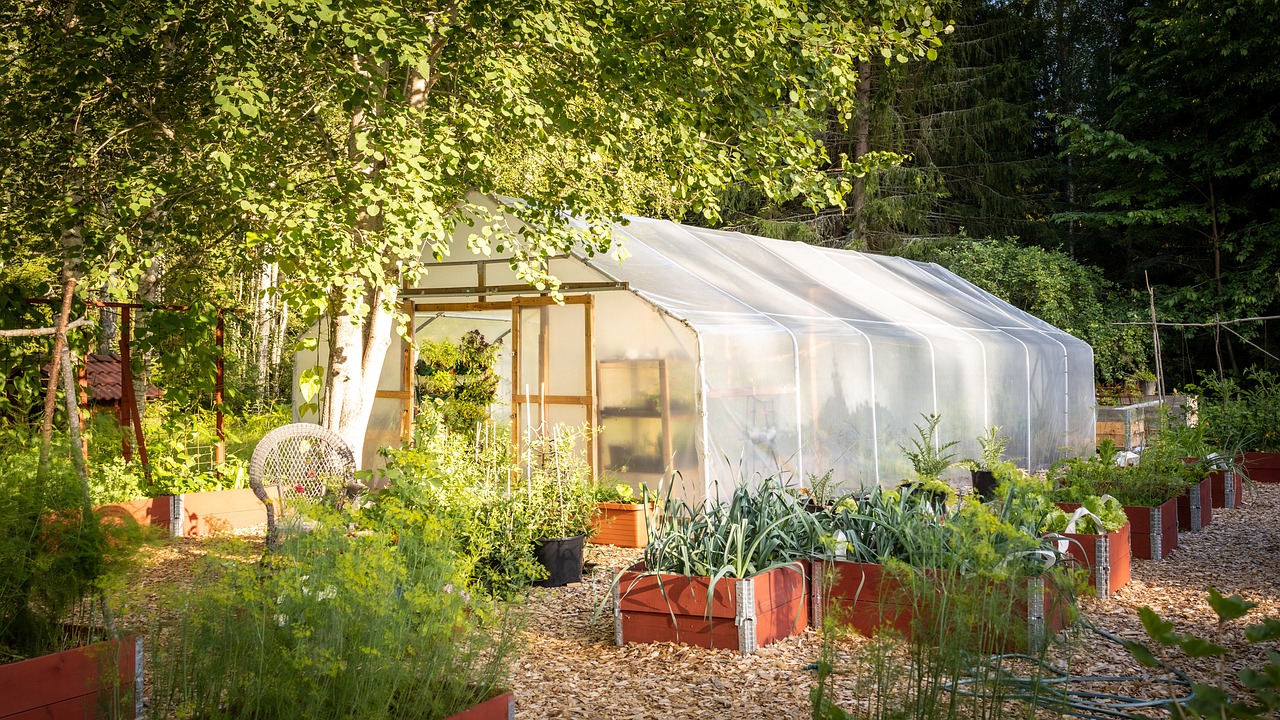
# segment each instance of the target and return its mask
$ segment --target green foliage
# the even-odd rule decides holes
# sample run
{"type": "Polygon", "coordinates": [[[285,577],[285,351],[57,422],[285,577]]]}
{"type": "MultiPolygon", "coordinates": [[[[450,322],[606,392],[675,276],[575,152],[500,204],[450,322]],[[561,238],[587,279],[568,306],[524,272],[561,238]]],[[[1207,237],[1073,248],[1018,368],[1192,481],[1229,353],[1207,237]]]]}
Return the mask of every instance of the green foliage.
{"type": "Polygon", "coordinates": [[[557,426],[548,432],[532,433],[525,441],[526,463],[512,491],[522,502],[520,509],[531,524],[538,539],[561,538],[594,534],[593,518],[599,512],[590,476],[590,468],[581,449],[586,446],[586,429],[574,429],[557,426]]]}
{"type": "Polygon", "coordinates": [[[901,251],[905,256],[937,263],[999,298],[1090,344],[1094,349],[1095,374],[1098,381],[1108,383],[1121,381],[1135,369],[1150,363],[1150,331],[1139,326],[1120,326],[1113,323],[1145,319],[1145,297],[1128,296],[1105,277],[1100,269],[1077,262],[1066,253],[1021,245],[1013,238],[979,240],[960,237],[932,245],[916,245],[901,251]]]}
{"type": "Polygon", "coordinates": [[[649,543],[643,552],[647,572],[713,577],[709,592],[721,578],[745,578],[790,564],[798,558],[807,557],[818,545],[821,529],[800,498],[788,490],[777,477],[762,479],[754,489],[745,484],[738,485],[728,502],[706,503],[695,507],[671,496],[668,488],[657,527],[649,529],[649,543]]]}
{"type": "Polygon", "coordinates": [[[1188,391],[1199,394],[1199,427],[1206,440],[1229,453],[1234,450],[1272,452],[1280,452],[1280,377],[1273,373],[1252,367],[1246,372],[1242,383],[1230,378],[1218,380],[1210,376],[1202,377],[1200,385],[1188,387],[1188,391]]]}
{"type": "Polygon", "coordinates": [[[1072,458],[1055,464],[1048,474],[1055,485],[1053,496],[1056,501],[1082,503],[1091,496],[1111,495],[1124,506],[1157,506],[1184,493],[1204,478],[1204,469],[1175,458],[1168,458],[1146,452],[1136,466],[1118,466],[1105,455],[1084,459],[1072,458]]]}
{"type": "Polygon", "coordinates": [[[422,343],[416,373],[421,379],[418,386],[418,400],[435,403],[449,430],[474,438],[477,425],[489,419],[490,406],[496,400],[499,377],[494,369],[500,344],[487,342],[477,329],[464,334],[457,343],[446,340],[428,340],[422,343]]]}
{"type": "Polygon", "coordinates": [[[153,702],[161,714],[206,718],[295,718],[301,716],[438,719],[460,711],[501,691],[515,647],[514,615],[467,591],[466,580],[451,563],[449,525],[431,517],[404,523],[405,518],[390,513],[372,532],[352,535],[334,518],[323,518],[313,532],[287,534],[280,547],[258,563],[211,557],[202,565],[194,590],[176,593],[168,600],[175,619],[170,632],[159,634],[153,702]]]}
{"type": "Polygon", "coordinates": [[[113,516],[108,520],[100,519],[89,507],[85,489],[66,460],[55,462],[49,476],[38,476],[36,453],[0,453],[0,475],[6,480],[0,490],[0,658],[27,657],[63,649],[75,642],[65,623],[77,620],[94,627],[104,619],[82,611],[81,602],[104,589],[111,580],[129,568],[145,534],[130,518],[113,516]]]}
{"type": "MultiPolygon", "coordinates": [[[[1257,669],[1247,667],[1238,671],[1238,678],[1247,690],[1248,699],[1232,700],[1225,691],[1224,660],[1229,651],[1220,643],[1230,624],[1242,618],[1257,605],[1236,595],[1225,597],[1210,586],[1208,602],[1218,618],[1215,639],[1176,633],[1174,624],[1164,620],[1150,607],[1142,607],[1138,612],[1147,635],[1161,648],[1178,648],[1189,658],[1219,657],[1216,676],[1211,683],[1193,683],[1191,696],[1186,702],[1169,702],[1166,708],[1174,718],[1201,718],[1255,720],[1272,717],[1280,710],[1280,652],[1266,651],[1266,663],[1257,669]]],[[[1261,622],[1247,626],[1243,634],[1252,644],[1280,640],[1280,620],[1265,617],[1261,622]]],[[[1155,668],[1163,663],[1150,647],[1133,640],[1124,640],[1125,646],[1142,665],[1155,668]]]]}
{"type": "Polygon", "coordinates": [[[946,453],[949,449],[959,444],[954,440],[938,445],[937,428],[941,421],[940,414],[933,413],[921,416],[925,421],[925,426],[916,423],[915,427],[918,437],[910,440],[913,447],[899,446],[912,465],[919,479],[924,481],[937,480],[942,473],[953,465],[954,453],[946,453]]]}
{"type": "Polygon", "coordinates": [[[547,574],[532,553],[539,533],[526,509],[525,496],[512,490],[516,483],[509,434],[500,430],[472,441],[447,431],[437,418],[433,425],[430,412],[418,417],[424,424],[416,434],[417,445],[385,452],[388,463],[384,474],[390,485],[377,493],[368,514],[375,519],[391,514],[411,528],[434,518],[450,527],[450,547],[458,572],[468,586],[496,596],[509,597],[547,574]]]}
{"type": "Polygon", "coordinates": [[[631,485],[624,483],[602,483],[594,491],[595,501],[601,503],[634,504],[646,503],[651,504],[657,502],[657,495],[642,484],[640,495],[637,495],[631,485]]]}
{"type": "Polygon", "coordinates": [[[1062,533],[1067,532],[1103,534],[1119,530],[1128,520],[1119,501],[1110,496],[1100,497],[1091,495],[1083,498],[1080,504],[1090,514],[1079,517],[1075,529],[1067,530],[1071,520],[1071,515],[1060,509],[1054,508],[1045,515],[1041,529],[1044,533],[1062,533]]]}

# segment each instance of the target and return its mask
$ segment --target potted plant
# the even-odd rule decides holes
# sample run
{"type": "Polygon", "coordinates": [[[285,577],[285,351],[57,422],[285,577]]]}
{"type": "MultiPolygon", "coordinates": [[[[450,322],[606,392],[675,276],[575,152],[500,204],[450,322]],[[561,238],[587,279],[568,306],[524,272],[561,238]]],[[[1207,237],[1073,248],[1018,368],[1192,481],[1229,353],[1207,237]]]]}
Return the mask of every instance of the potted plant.
{"type": "Polygon", "coordinates": [[[595,534],[591,542],[625,547],[642,548],[648,544],[648,525],[657,518],[651,517],[656,510],[655,497],[642,486],[643,503],[638,499],[632,487],[624,483],[605,483],[596,488],[595,495],[598,511],[594,521],[595,534]]]}
{"type": "Polygon", "coordinates": [[[1010,438],[1000,435],[1000,428],[996,426],[990,428],[982,435],[977,438],[981,451],[980,460],[966,459],[960,463],[970,469],[974,491],[985,501],[994,498],[997,485],[1016,471],[1016,465],[1003,459],[1010,438]]]}
{"type": "Polygon", "coordinates": [[[915,424],[917,436],[911,440],[911,447],[900,445],[900,449],[910,462],[916,475],[914,480],[904,481],[903,486],[917,486],[923,490],[940,512],[945,512],[946,504],[954,494],[954,490],[947,484],[941,480],[941,474],[953,466],[955,457],[949,450],[959,444],[957,440],[939,444],[937,440],[937,429],[941,421],[941,415],[934,413],[921,416],[925,421],[925,425],[915,424]]]}
{"type": "Polygon", "coordinates": [[[616,642],[673,642],[736,650],[747,654],[808,627],[809,568],[806,560],[818,539],[820,528],[799,497],[784,488],[779,480],[770,477],[754,488],[741,484],[728,502],[691,505],[666,495],[664,508],[640,562],[620,573],[612,583],[616,642]]]}
{"type": "Polygon", "coordinates": [[[533,528],[536,558],[548,570],[548,577],[535,583],[547,587],[558,587],[581,581],[585,540],[595,532],[598,507],[590,480],[590,470],[580,452],[576,450],[585,431],[557,426],[545,433],[531,433],[525,448],[526,456],[518,486],[513,492],[523,503],[522,511],[533,528]]]}
{"type": "Polygon", "coordinates": [[[1157,394],[1158,385],[1156,375],[1150,369],[1142,368],[1135,371],[1130,377],[1130,379],[1144,397],[1151,397],[1157,394]]]}

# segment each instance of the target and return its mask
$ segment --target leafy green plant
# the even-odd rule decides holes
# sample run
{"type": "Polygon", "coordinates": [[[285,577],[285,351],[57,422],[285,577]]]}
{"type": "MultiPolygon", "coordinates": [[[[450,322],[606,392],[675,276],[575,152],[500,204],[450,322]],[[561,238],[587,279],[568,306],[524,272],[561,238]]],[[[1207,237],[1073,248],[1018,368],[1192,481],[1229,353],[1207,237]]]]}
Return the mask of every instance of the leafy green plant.
{"type": "Polygon", "coordinates": [[[1118,466],[1104,456],[1085,459],[1074,458],[1055,464],[1048,475],[1055,484],[1053,496],[1056,501],[1082,503],[1091,496],[1111,495],[1123,505],[1136,506],[1156,506],[1182,494],[1205,477],[1203,468],[1154,454],[1144,454],[1137,465],[1118,466]]]}
{"type": "Polygon", "coordinates": [[[925,425],[915,424],[917,436],[911,440],[911,448],[900,445],[901,450],[911,463],[918,477],[923,480],[936,480],[946,470],[952,466],[955,457],[954,453],[946,453],[949,449],[957,445],[959,441],[954,441],[938,444],[937,437],[937,429],[941,421],[941,415],[934,413],[921,416],[925,421],[925,425]]]}
{"type": "Polygon", "coordinates": [[[512,491],[522,500],[521,510],[532,524],[536,538],[542,539],[592,535],[595,530],[592,520],[599,511],[590,478],[590,469],[578,448],[582,446],[588,429],[556,426],[547,432],[531,433],[526,440],[525,458],[518,484],[512,491]]]}
{"type": "Polygon", "coordinates": [[[642,485],[640,495],[637,495],[631,485],[624,483],[603,483],[594,490],[595,501],[599,503],[636,504],[646,503],[651,504],[656,503],[657,495],[642,485]]]}
{"type": "Polygon", "coordinates": [[[438,719],[460,711],[499,692],[517,644],[515,615],[467,591],[466,580],[451,563],[450,525],[430,517],[406,524],[402,516],[390,514],[370,532],[352,535],[333,517],[321,517],[313,532],[287,534],[280,547],[260,563],[233,559],[249,554],[245,549],[220,553],[203,564],[194,590],[174,594],[169,600],[175,619],[171,632],[160,633],[152,701],[162,716],[210,718],[384,717],[438,719]]]}
{"type": "MultiPolygon", "coordinates": [[[[1170,702],[1166,707],[1174,718],[1202,718],[1256,720],[1275,717],[1280,710],[1280,653],[1269,650],[1265,653],[1267,660],[1259,669],[1245,668],[1240,670],[1237,677],[1250,694],[1247,700],[1232,700],[1225,690],[1225,659],[1230,651],[1219,642],[1231,624],[1242,618],[1257,605],[1236,595],[1225,597],[1210,586],[1208,602],[1218,618],[1216,637],[1209,639],[1177,633],[1173,624],[1160,618],[1150,607],[1140,608],[1139,614],[1147,634],[1160,648],[1179,649],[1188,657],[1197,658],[1215,657],[1219,659],[1213,684],[1193,683],[1191,697],[1184,702],[1170,702]]],[[[1243,634],[1252,644],[1280,640],[1280,619],[1264,618],[1261,622],[1246,627],[1243,634]]],[[[1124,645],[1142,665],[1155,668],[1163,664],[1151,648],[1136,641],[1124,640],[1124,645]]]]}
{"type": "Polygon", "coordinates": [[[91,510],[87,490],[71,468],[66,447],[62,446],[48,475],[40,476],[34,451],[0,455],[0,475],[6,479],[0,490],[0,657],[17,658],[49,653],[79,643],[68,630],[68,622],[114,630],[99,596],[97,604],[83,605],[84,600],[98,596],[107,584],[128,570],[147,533],[128,517],[104,520],[91,510]]]}
{"type": "Polygon", "coordinates": [[[805,509],[803,501],[790,492],[777,477],[763,479],[754,489],[745,484],[739,485],[728,502],[692,506],[667,494],[656,528],[650,528],[649,543],[643,554],[647,571],[709,577],[717,580],[723,578],[745,578],[792,563],[797,558],[808,557],[817,546],[821,530],[813,515],[805,509]]]}
{"type": "Polygon", "coordinates": [[[1280,452],[1280,377],[1265,370],[1251,368],[1245,372],[1243,384],[1231,378],[1221,380],[1205,375],[1198,386],[1189,386],[1188,391],[1199,395],[1199,423],[1207,439],[1219,448],[1267,452],[1280,452]]]}
{"type": "Polygon", "coordinates": [[[419,401],[436,404],[444,422],[452,431],[471,437],[476,433],[477,424],[488,421],[491,406],[496,400],[499,379],[495,368],[500,342],[487,342],[478,329],[465,334],[456,342],[448,340],[426,340],[420,346],[420,358],[416,366],[416,373],[421,379],[418,385],[419,401]]]}
{"type": "Polygon", "coordinates": [[[509,433],[500,428],[472,440],[447,430],[436,414],[429,410],[418,418],[422,424],[415,446],[384,451],[388,463],[383,476],[389,485],[374,496],[373,504],[361,513],[376,522],[388,514],[398,515],[410,527],[434,517],[451,528],[450,539],[456,566],[471,588],[499,596],[512,596],[547,573],[532,554],[538,531],[526,509],[525,495],[512,491],[518,487],[509,433]]]}
{"type": "Polygon", "coordinates": [[[1119,530],[1128,520],[1119,501],[1109,496],[1087,496],[1081,502],[1081,506],[1088,514],[1081,514],[1078,519],[1076,528],[1072,530],[1067,529],[1071,522],[1072,514],[1055,507],[1046,514],[1041,525],[1041,533],[1058,533],[1069,532],[1103,534],[1119,530]]]}

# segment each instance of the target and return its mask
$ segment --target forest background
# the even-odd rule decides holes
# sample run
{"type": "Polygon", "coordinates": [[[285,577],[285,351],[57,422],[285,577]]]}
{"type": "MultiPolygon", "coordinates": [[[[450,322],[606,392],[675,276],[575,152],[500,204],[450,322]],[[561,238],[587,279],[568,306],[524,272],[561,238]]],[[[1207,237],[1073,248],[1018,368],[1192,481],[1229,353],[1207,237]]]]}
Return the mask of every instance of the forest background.
{"type": "MultiPolygon", "coordinates": [[[[1198,374],[1240,375],[1249,367],[1280,367],[1276,319],[1280,312],[1280,67],[1279,8],[1272,0],[961,0],[934,4],[850,3],[854,10],[912,29],[856,58],[851,103],[817,101],[840,67],[801,77],[795,65],[763,127],[778,134],[746,139],[737,148],[775,148],[759,157],[728,155],[719,178],[714,137],[743,138],[742,117],[703,110],[671,121],[692,135],[613,145],[608,127],[657,129],[671,106],[649,117],[598,106],[602,95],[572,95],[540,121],[560,144],[533,160],[497,142],[493,118],[471,108],[451,116],[462,143],[432,148],[458,183],[530,198],[541,212],[570,192],[567,207],[595,209],[594,222],[626,211],[821,245],[934,261],[1094,345],[1099,382],[1120,383],[1154,371],[1152,319],[1161,321],[1162,365],[1169,389],[1196,381],[1198,374]],[[667,182],[688,166],[701,172],[696,181],[667,182]],[[595,173],[588,166],[613,162],[629,173],[595,173]]],[[[339,11],[359,14],[341,39],[355,54],[423,50],[422,63],[447,61],[450,43],[401,45],[408,22],[372,3],[241,3],[256,10],[234,22],[159,1],[128,6],[148,12],[134,18],[69,3],[13,3],[0,12],[4,59],[0,142],[0,330],[51,326],[55,312],[29,298],[58,299],[65,276],[82,278],[73,316],[93,315],[97,325],[77,352],[114,349],[117,314],[84,309],[86,300],[131,300],[149,304],[135,319],[139,378],[163,378],[167,402],[210,402],[217,308],[225,308],[228,402],[234,410],[262,409],[287,396],[295,340],[321,310],[343,301],[330,246],[288,243],[289,232],[268,236],[263,226],[287,227],[281,207],[299,207],[299,223],[324,223],[326,206],[342,211],[336,237],[355,229],[386,233],[403,219],[441,212],[432,203],[403,207],[365,179],[424,149],[395,132],[396,113],[378,104],[388,121],[336,148],[279,145],[281,127],[263,135],[273,142],[232,142],[271,121],[272,85],[297,77],[353,87],[347,102],[388,86],[379,65],[310,75],[326,58],[306,31],[287,34],[292,46],[266,54],[278,13],[305,29],[339,11]],[[341,202],[261,179],[272,170],[313,161],[327,151],[361,162],[366,176],[337,177],[341,202]],[[269,63],[228,65],[230,57],[273,58],[269,63]],[[193,28],[210,40],[190,44],[193,28]]],[[[645,45],[607,44],[613,29],[591,36],[586,3],[529,3],[496,23],[512,66],[476,64],[469,96],[478,106],[490,91],[510,101],[512,82],[536,74],[513,49],[528,30],[510,17],[547,19],[546,46],[607,68],[610,53],[643,52],[645,45]]],[[[12,421],[32,417],[40,402],[39,368],[49,352],[47,338],[0,338],[1,414],[12,421]]],[[[692,20],[707,37],[730,37],[723,20],[741,8],[726,1],[692,20]]],[[[751,53],[716,80],[750,86],[766,57],[751,53]]],[[[440,40],[461,12],[456,2],[426,16],[440,40]]],[[[383,267],[356,265],[345,271],[373,278],[407,245],[381,255],[383,267]]],[[[659,30],[666,3],[640,3],[659,30]]],[[[409,72],[404,100],[412,108],[414,82],[435,83],[409,72]]],[[[339,106],[352,124],[368,121],[357,108],[339,106]]],[[[299,80],[297,101],[311,102],[311,85],[299,80]]],[[[526,277],[541,283],[534,247],[526,277]]],[[[634,93],[658,73],[617,89],[634,93]]],[[[362,297],[352,290],[345,302],[358,310],[362,297]]]]}

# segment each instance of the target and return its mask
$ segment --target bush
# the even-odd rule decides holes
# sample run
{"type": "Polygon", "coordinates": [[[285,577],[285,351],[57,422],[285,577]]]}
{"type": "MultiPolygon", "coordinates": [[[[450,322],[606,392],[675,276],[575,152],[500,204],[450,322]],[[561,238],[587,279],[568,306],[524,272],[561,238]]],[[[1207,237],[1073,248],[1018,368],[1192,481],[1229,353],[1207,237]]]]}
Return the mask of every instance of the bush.
{"type": "Polygon", "coordinates": [[[1280,378],[1269,372],[1254,368],[1246,371],[1244,385],[1230,378],[1219,381],[1211,377],[1203,377],[1200,386],[1190,386],[1188,391],[1199,395],[1199,423],[1208,439],[1217,447],[1230,451],[1237,450],[1267,452],[1280,452],[1280,378]]]}
{"type": "Polygon", "coordinates": [[[516,637],[513,616],[467,592],[464,579],[450,563],[448,524],[422,517],[411,524],[392,514],[372,532],[351,535],[334,518],[323,518],[313,532],[292,534],[259,565],[210,557],[201,568],[195,590],[174,600],[173,632],[160,635],[153,700],[161,716],[209,718],[262,718],[333,717],[432,719],[448,716],[496,694],[508,671],[516,637]]]}
{"type": "MultiPolygon", "coordinates": [[[[106,618],[72,617],[84,599],[100,591],[109,580],[128,569],[145,533],[129,517],[103,521],[90,508],[85,488],[71,467],[63,447],[47,476],[38,476],[38,449],[28,446],[21,452],[0,454],[0,476],[6,479],[0,490],[0,657],[14,658],[44,654],[79,643],[68,632],[67,622],[96,626],[106,618]]],[[[14,450],[12,437],[6,445],[14,450]]]]}
{"type": "Polygon", "coordinates": [[[1117,466],[1111,459],[1098,456],[1087,459],[1071,459],[1055,464],[1049,474],[1055,484],[1054,499],[1063,502],[1082,503],[1091,496],[1111,495],[1124,506],[1158,506],[1170,499],[1181,495],[1204,478],[1204,468],[1153,453],[1143,454],[1137,466],[1117,466]]]}
{"type": "Polygon", "coordinates": [[[379,519],[389,513],[402,516],[410,527],[432,515],[453,529],[451,547],[459,571],[472,587],[497,596],[510,596],[534,582],[546,577],[546,569],[538,563],[533,553],[538,530],[525,508],[525,500],[512,490],[520,486],[514,471],[509,433],[498,431],[472,441],[462,434],[449,432],[443,425],[431,425],[433,413],[423,412],[417,445],[385,452],[388,464],[384,472],[389,485],[377,495],[369,516],[379,519]]]}

